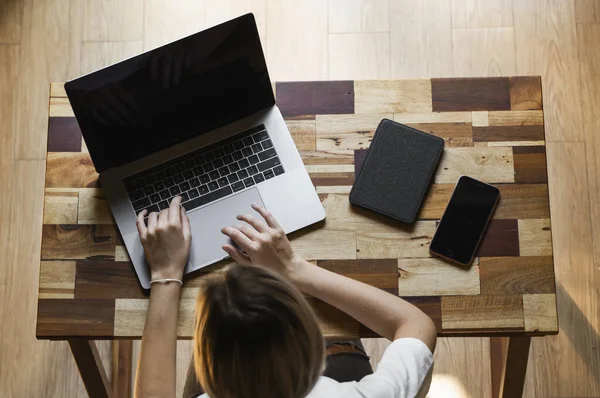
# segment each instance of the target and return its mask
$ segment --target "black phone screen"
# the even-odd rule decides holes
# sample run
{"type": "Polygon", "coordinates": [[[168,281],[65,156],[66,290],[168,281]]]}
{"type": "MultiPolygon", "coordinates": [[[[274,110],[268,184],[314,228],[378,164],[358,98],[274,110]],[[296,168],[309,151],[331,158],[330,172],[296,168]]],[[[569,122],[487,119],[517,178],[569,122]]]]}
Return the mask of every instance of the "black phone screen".
{"type": "Polygon", "coordinates": [[[463,176],[459,180],[457,185],[430,245],[431,252],[448,258],[459,263],[468,265],[474,257],[480,239],[483,234],[488,221],[494,209],[499,196],[499,189],[471,178],[463,176]]]}

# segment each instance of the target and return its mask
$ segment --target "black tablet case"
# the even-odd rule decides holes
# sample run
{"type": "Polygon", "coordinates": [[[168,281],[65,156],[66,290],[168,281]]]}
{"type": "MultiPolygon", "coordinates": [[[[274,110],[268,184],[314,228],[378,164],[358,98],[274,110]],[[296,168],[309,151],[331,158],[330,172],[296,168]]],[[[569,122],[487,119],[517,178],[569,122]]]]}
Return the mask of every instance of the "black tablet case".
{"type": "Polygon", "coordinates": [[[444,147],[444,140],[437,137],[387,119],[383,119],[377,128],[360,172],[353,186],[349,196],[350,203],[381,213],[405,223],[412,223],[416,217],[444,147]]]}

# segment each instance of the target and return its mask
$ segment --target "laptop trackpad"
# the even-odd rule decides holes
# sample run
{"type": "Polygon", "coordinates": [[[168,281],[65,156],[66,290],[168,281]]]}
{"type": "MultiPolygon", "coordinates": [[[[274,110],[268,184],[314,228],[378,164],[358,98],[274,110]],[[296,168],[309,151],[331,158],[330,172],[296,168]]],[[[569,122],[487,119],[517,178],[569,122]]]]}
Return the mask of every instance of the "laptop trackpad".
{"type": "Polygon", "coordinates": [[[241,214],[250,214],[260,217],[260,215],[252,209],[251,205],[255,203],[265,206],[257,189],[253,188],[188,213],[192,232],[190,259],[185,272],[190,272],[211,264],[228,257],[227,253],[223,251],[222,246],[227,243],[232,244],[231,240],[220,232],[224,226],[235,226],[241,223],[236,217],[241,214]]]}

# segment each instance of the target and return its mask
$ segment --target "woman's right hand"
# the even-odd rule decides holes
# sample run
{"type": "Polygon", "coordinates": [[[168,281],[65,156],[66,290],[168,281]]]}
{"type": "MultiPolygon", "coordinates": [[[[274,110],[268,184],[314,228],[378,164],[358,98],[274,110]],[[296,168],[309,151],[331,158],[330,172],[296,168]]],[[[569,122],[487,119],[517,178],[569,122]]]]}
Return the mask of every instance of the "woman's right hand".
{"type": "Polygon", "coordinates": [[[248,224],[241,224],[234,227],[224,227],[221,232],[232,239],[243,251],[243,253],[231,245],[224,245],[223,249],[232,259],[241,264],[248,265],[262,266],[287,276],[293,271],[300,258],[295,254],[285,233],[271,213],[263,207],[258,205],[252,205],[253,209],[261,215],[263,220],[248,214],[237,216],[238,220],[243,221],[248,224]]]}

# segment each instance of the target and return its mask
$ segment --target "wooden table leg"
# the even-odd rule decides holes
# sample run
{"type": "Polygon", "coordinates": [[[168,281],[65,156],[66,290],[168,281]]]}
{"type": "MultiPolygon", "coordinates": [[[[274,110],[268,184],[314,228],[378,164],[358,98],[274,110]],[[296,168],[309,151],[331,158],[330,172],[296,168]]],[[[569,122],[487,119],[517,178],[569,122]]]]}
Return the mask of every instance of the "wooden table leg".
{"type": "Polygon", "coordinates": [[[111,381],[113,397],[118,398],[131,398],[132,364],[133,342],[132,340],[114,340],[112,343],[112,374],[111,381]]]}
{"type": "Polygon", "coordinates": [[[94,341],[90,340],[80,340],[69,340],[69,344],[84,384],[90,398],[106,398],[111,397],[110,385],[94,341]]]}
{"type": "Polygon", "coordinates": [[[531,337],[518,336],[507,338],[499,338],[495,337],[490,339],[490,345],[492,380],[492,398],[511,398],[522,397],[527,367],[531,337]]]}

